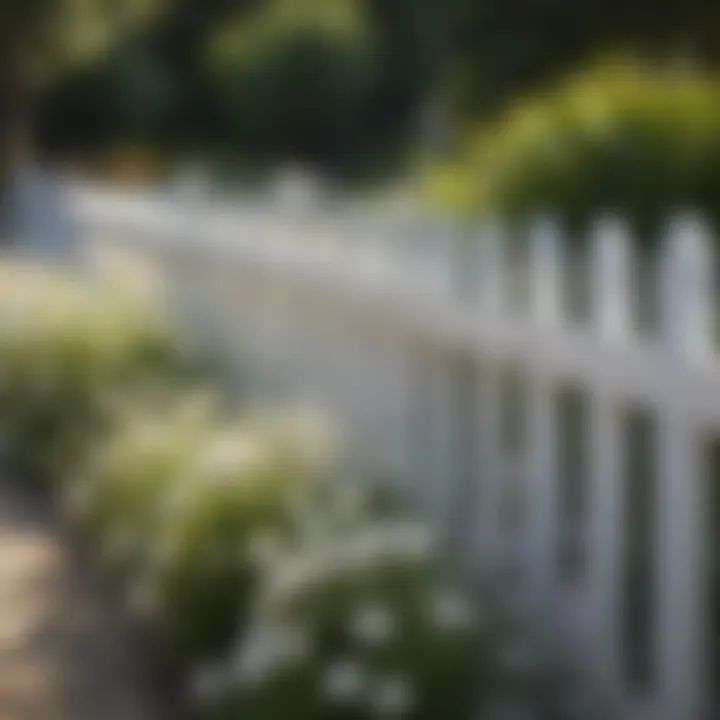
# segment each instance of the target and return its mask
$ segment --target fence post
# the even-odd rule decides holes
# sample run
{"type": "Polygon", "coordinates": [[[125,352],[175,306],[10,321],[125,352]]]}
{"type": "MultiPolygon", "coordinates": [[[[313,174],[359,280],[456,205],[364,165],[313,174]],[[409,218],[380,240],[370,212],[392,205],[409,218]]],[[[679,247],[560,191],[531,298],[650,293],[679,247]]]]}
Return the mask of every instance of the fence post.
{"type": "Polygon", "coordinates": [[[502,306],[503,284],[501,244],[503,236],[502,228],[499,223],[492,221],[481,228],[478,236],[479,250],[478,254],[479,260],[479,307],[483,322],[489,326],[500,319],[502,306]]]}
{"type": "Polygon", "coordinates": [[[529,564],[532,575],[530,580],[537,599],[542,603],[548,600],[552,591],[554,579],[554,552],[557,523],[557,505],[558,497],[555,436],[556,428],[553,400],[554,394],[551,380],[540,375],[532,374],[529,379],[529,411],[528,416],[529,448],[525,473],[527,485],[529,516],[528,548],[529,564]]]}
{"type": "Polygon", "coordinates": [[[702,356],[708,354],[713,344],[713,266],[708,232],[700,220],[689,216],[675,218],[668,227],[662,259],[662,296],[665,337],[671,348],[689,356],[702,356]]]}
{"type": "Polygon", "coordinates": [[[432,347],[431,405],[434,433],[433,448],[434,452],[432,469],[431,508],[432,519],[436,524],[442,542],[448,547],[452,531],[449,526],[453,487],[451,480],[455,470],[451,439],[452,425],[451,369],[447,354],[440,348],[432,347]]]}
{"type": "Polygon", "coordinates": [[[702,521],[701,505],[703,475],[698,460],[700,443],[693,443],[692,427],[683,413],[670,409],[662,421],[662,441],[660,445],[660,493],[658,533],[659,582],[658,625],[660,635],[658,644],[661,690],[659,699],[663,707],[663,717],[674,718],[699,717],[703,675],[700,655],[701,645],[702,619],[705,615],[700,595],[702,587],[701,568],[702,548],[700,544],[702,521]]]}
{"type": "Polygon", "coordinates": [[[456,235],[455,228],[448,217],[439,217],[432,220],[429,226],[431,230],[430,243],[432,261],[433,291],[437,300],[443,303],[449,300],[454,300],[456,292],[455,261],[455,251],[456,235]]]}
{"type": "Polygon", "coordinates": [[[539,325],[545,329],[553,328],[559,323],[561,312],[561,286],[562,282],[561,265],[562,260],[561,249],[561,232],[559,226],[549,218],[538,218],[531,226],[530,235],[533,284],[531,299],[533,307],[534,318],[539,325]]]}
{"type": "Polygon", "coordinates": [[[620,490],[620,478],[619,417],[613,399],[604,388],[597,388],[591,399],[590,434],[591,441],[590,456],[590,497],[589,560],[588,575],[590,586],[589,596],[593,599],[593,643],[595,651],[592,656],[596,664],[596,672],[603,689],[612,694],[620,691],[622,684],[618,675],[619,660],[618,639],[618,554],[623,546],[621,534],[623,529],[620,490]]]}
{"type": "Polygon", "coordinates": [[[607,340],[626,340],[630,334],[630,265],[632,261],[629,238],[626,225],[620,219],[607,217],[600,220],[595,227],[593,235],[593,250],[594,254],[593,273],[594,308],[596,321],[601,335],[607,340]]]}
{"type": "Polygon", "coordinates": [[[479,433],[478,442],[479,446],[478,457],[483,459],[480,477],[481,486],[478,493],[478,513],[477,532],[474,540],[477,545],[476,556],[481,575],[494,573],[499,565],[500,537],[499,539],[500,526],[499,522],[501,467],[498,443],[499,433],[500,399],[497,368],[492,362],[484,361],[478,367],[478,407],[479,433]]]}

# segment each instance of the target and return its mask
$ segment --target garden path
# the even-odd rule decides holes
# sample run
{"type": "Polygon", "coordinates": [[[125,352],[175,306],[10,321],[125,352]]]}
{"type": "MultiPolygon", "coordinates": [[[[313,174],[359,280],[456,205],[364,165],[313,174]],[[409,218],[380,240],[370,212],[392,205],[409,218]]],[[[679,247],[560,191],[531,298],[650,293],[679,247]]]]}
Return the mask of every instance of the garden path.
{"type": "Polygon", "coordinates": [[[0,481],[0,720],[159,720],[167,717],[143,667],[142,654],[87,566],[81,561],[52,515],[28,493],[13,483],[0,481]]]}

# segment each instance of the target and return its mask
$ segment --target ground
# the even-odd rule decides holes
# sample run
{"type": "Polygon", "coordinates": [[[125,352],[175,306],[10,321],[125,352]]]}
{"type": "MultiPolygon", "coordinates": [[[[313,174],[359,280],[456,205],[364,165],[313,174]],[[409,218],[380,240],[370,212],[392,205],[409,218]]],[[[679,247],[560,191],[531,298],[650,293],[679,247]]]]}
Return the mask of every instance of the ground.
{"type": "Polygon", "coordinates": [[[147,666],[135,634],[127,631],[128,627],[89,567],[73,549],[73,545],[49,511],[15,483],[0,480],[0,720],[165,720],[169,716],[154,685],[147,676],[147,666]]]}

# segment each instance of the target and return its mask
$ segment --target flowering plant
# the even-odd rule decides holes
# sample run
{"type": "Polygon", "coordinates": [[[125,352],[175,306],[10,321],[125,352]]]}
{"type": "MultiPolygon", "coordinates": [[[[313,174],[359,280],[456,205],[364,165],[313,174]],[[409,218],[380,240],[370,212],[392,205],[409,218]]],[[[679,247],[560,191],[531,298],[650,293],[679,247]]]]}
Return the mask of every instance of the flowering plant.
{"type": "Polygon", "coordinates": [[[4,459],[13,469],[44,480],[58,477],[79,458],[108,419],[106,411],[109,397],[129,390],[149,377],[166,373],[178,358],[167,330],[144,311],[112,293],[93,290],[55,272],[8,264],[0,267],[0,408],[4,422],[4,459]]]}
{"type": "Polygon", "coordinates": [[[395,520],[346,525],[341,531],[305,541],[271,566],[248,633],[239,637],[237,646],[225,662],[198,674],[198,691],[207,698],[218,717],[296,718],[306,720],[333,718],[438,718],[444,714],[455,719],[475,717],[479,702],[493,685],[492,632],[472,598],[439,572],[432,540],[418,523],[395,520]]]}
{"type": "Polygon", "coordinates": [[[66,506],[94,533],[110,567],[126,586],[132,608],[155,622],[174,655],[181,660],[197,660],[224,651],[242,621],[264,561],[277,541],[289,541],[300,521],[295,499],[325,479],[332,461],[332,446],[292,415],[225,417],[214,394],[190,393],[152,407],[146,402],[129,408],[104,445],[95,453],[83,478],[71,484],[65,496],[66,506]]]}

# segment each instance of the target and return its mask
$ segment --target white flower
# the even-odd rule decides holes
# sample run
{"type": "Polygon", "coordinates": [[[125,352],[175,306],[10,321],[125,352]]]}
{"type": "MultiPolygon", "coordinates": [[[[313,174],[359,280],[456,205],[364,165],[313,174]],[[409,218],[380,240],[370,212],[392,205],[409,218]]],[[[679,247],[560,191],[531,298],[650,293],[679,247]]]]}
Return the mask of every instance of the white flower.
{"type": "Polygon", "coordinates": [[[375,645],[386,643],[393,637],[397,629],[397,619],[388,606],[378,603],[362,605],[355,613],[351,619],[350,626],[351,631],[356,638],[364,642],[375,645]]]}
{"type": "Polygon", "coordinates": [[[260,683],[269,675],[276,659],[276,648],[270,635],[265,633],[259,633],[257,637],[247,642],[233,662],[233,668],[236,679],[243,684],[252,685],[260,683]]]}
{"type": "Polygon", "coordinates": [[[327,669],[322,680],[322,687],[324,694],[333,702],[347,702],[358,698],[362,692],[364,685],[364,678],[361,668],[356,662],[350,661],[332,663],[327,669]]]}
{"type": "Polygon", "coordinates": [[[279,564],[274,568],[268,583],[266,598],[272,606],[276,598],[282,598],[289,594],[301,593],[326,575],[329,568],[327,560],[321,553],[308,557],[293,557],[279,564]]]}
{"type": "Polygon", "coordinates": [[[234,661],[233,666],[236,677],[240,682],[248,684],[256,684],[261,682],[271,675],[276,668],[302,663],[307,657],[310,646],[309,635],[298,628],[260,628],[254,636],[249,638],[234,661]]]}
{"type": "Polygon", "coordinates": [[[435,539],[430,529],[413,522],[397,526],[394,540],[402,557],[409,560],[423,560],[429,558],[432,554],[435,548],[435,539]]]}
{"type": "Polygon", "coordinates": [[[375,528],[371,528],[367,539],[368,549],[379,559],[400,560],[410,562],[427,559],[433,550],[433,538],[428,529],[413,522],[395,522],[385,525],[381,524],[375,528]]]}
{"type": "Polygon", "coordinates": [[[298,628],[285,628],[279,632],[276,639],[278,656],[282,661],[294,663],[305,660],[308,654],[310,647],[310,637],[308,633],[298,628]]]}
{"type": "Polygon", "coordinates": [[[193,673],[190,683],[192,693],[194,697],[202,703],[210,703],[215,699],[223,692],[227,685],[227,673],[221,668],[208,666],[200,668],[193,673]]]}
{"type": "Polygon", "coordinates": [[[445,590],[435,594],[430,598],[429,609],[430,618],[440,629],[454,632],[466,630],[472,626],[475,619],[473,609],[468,599],[456,592],[449,590],[445,590]]]}
{"type": "Polygon", "coordinates": [[[400,716],[408,712],[412,707],[416,699],[414,689],[409,681],[401,676],[382,679],[373,689],[371,700],[372,707],[380,716],[400,716]]]}
{"type": "Polygon", "coordinates": [[[283,419],[282,424],[286,426],[279,428],[291,451],[298,454],[300,458],[315,466],[327,463],[337,455],[341,444],[332,419],[315,408],[307,407],[301,407],[289,417],[283,419]]]}
{"type": "Polygon", "coordinates": [[[254,437],[252,433],[247,432],[241,433],[236,431],[220,434],[209,443],[205,454],[202,460],[201,472],[215,478],[222,479],[236,472],[242,468],[246,468],[265,459],[267,452],[266,443],[262,442],[262,438],[254,437]]]}

